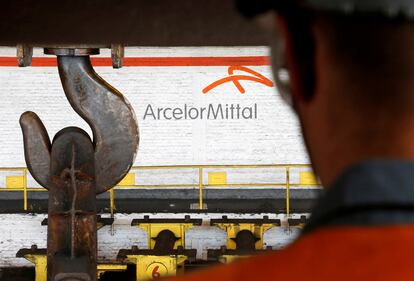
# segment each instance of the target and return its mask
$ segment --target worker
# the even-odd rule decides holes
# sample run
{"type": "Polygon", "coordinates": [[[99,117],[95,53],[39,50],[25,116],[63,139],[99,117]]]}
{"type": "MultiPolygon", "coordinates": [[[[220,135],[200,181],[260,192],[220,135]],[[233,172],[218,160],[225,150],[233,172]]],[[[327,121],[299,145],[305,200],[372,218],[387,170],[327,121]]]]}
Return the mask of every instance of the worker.
{"type": "Polygon", "coordinates": [[[177,279],[191,281],[242,280],[345,280],[414,280],[414,268],[412,261],[414,248],[414,0],[245,0],[238,3],[244,14],[267,28],[270,38],[274,77],[279,92],[297,114],[311,162],[324,187],[324,191],[300,237],[285,249],[236,261],[231,264],[192,273],[177,279]]]}

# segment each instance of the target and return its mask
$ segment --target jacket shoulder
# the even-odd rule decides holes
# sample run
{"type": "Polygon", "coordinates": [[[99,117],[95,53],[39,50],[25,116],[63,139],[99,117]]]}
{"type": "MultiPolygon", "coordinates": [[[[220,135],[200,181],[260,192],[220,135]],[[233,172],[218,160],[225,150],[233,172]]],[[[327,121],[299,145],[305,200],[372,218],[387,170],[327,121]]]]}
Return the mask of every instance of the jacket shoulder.
{"type": "Polygon", "coordinates": [[[248,258],[242,258],[232,264],[219,266],[185,276],[177,280],[199,281],[224,280],[233,281],[278,279],[282,280],[285,278],[290,281],[312,279],[323,281],[332,280],[344,281],[355,280],[397,280],[414,278],[414,269],[410,262],[414,247],[414,227],[348,227],[326,228],[302,236],[295,242],[283,250],[276,251],[248,258]]]}

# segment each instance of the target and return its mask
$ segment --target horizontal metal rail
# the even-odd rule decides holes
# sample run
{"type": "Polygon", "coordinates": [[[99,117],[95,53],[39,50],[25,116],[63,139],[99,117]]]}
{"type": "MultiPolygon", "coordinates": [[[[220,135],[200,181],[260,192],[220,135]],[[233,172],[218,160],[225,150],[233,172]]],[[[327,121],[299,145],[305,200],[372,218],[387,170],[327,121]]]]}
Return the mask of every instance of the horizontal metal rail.
{"type": "MultiPolygon", "coordinates": [[[[320,183],[317,180],[303,183],[300,179],[299,183],[292,182],[292,177],[294,169],[312,174],[312,170],[310,164],[266,164],[262,165],[186,165],[164,166],[140,166],[132,167],[130,172],[134,179],[132,184],[122,184],[122,180],[114,189],[152,189],[175,188],[198,188],[199,192],[199,209],[203,209],[203,190],[206,188],[212,188],[217,189],[229,187],[236,188],[255,188],[259,187],[268,188],[284,188],[286,191],[286,214],[290,215],[290,189],[293,187],[320,187],[320,183]],[[285,179],[284,182],[255,182],[227,183],[227,181],[218,183],[205,183],[204,174],[210,170],[218,171],[226,173],[232,171],[242,171],[248,169],[270,169],[272,174],[277,169],[281,177],[285,179]],[[198,180],[188,183],[135,184],[135,177],[139,178],[139,171],[150,171],[162,172],[166,170],[176,170],[177,174],[185,170],[194,170],[194,178],[198,180]]],[[[48,190],[38,186],[28,187],[28,172],[27,168],[19,167],[8,167],[6,168],[0,168],[0,173],[6,174],[6,172],[10,172],[3,177],[11,176],[9,175],[14,172],[12,176],[20,179],[20,186],[10,188],[6,186],[0,186],[0,192],[23,192],[23,208],[26,212],[28,208],[28,192],[44,192],[48,190]]],[[[111,214],[115,212],[116,208],[115,191],[108,191],[110,198],[110,206],[111,214]]]]}

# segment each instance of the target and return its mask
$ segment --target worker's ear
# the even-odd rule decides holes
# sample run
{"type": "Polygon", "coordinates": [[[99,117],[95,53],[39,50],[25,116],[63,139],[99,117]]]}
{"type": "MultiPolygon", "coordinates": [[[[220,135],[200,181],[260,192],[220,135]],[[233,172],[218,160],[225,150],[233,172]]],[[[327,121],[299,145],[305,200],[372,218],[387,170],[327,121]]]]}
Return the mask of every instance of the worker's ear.
{"type": "Polygon", "coordinates": [[[271,39],[272,57],[272,64],[275,80],[279,91],[284,99],[293,106],[300,101],[304,102],[310,99],[313,94],[313,49],[312,36],[308,30],[299,30],[287,21],[285,17],[276,14],[275,31],[271,39]]]}

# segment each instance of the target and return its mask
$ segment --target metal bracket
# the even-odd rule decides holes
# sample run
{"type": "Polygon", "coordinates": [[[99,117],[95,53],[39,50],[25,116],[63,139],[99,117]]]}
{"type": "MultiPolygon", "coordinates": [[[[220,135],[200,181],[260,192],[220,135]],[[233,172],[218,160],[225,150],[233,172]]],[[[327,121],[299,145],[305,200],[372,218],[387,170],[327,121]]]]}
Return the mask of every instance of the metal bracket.
{"type": "Polygon", "coordinates": [[[167,230],[171,232],[177,238],[174,242],[173,249],[176,249],[181,246],[185,246],[185,232],[189,229],[194,226],[198,226],[202,224],[202,219],[191,219],[190,216],[187,216],[183,219],[178,218],[176,219],[152,219],[148,217],[150,216],[145,216],[144,219],[133,219],[131,223],[132,226],[136,226],[144,230],[148,233],[148,245],[149,249],[155,249],[156,247],[157,238],[161,232],[167,230]]]}
{"type": "Polygon", "coordinates": [[[221,219],[214,219],[210,220],[210,226],[216,226],[223,230],[227,232],[227,243],[226,247],[230,250],[247,250],[248,245],[246,245],[246,241],[252,243],[250,250],[261,250],[263,247],[263,236],[266,231],[274,227],[281,226],[281,221],[278,219],[271,219],[267,216],[265,216],[261,219],[229,219],[226,215],[221,219]],[[252,233],[248,236],[247,232],[252,233]]]}
{"type": "MultiPolygon", "coordinates": [[[[57,46],[49,47],[45,48],[45,53],[47,54],[76,56],[81,55],[94,55],[99,54],[99,48],[94,45],[84,45],[80,46],[57,46]]],[[[33,54],[33,47],[26,44],[18,44],[16,47],[16,54],[18,62],[18,67],[24,67],[31,66],[33,54]]],[[[124,54],[125,49],[123,44],[111,44],[110,48],[111,52],[112,65],[114,69],[122,68],[123,64],[124,54]]]]}
{"type": "Polygon", "coordinates": [[[17,50],[17,54],[18,66],[22,67],[26,67],[31,65],[32,61],[33,51],[33,47],[24,44],[20,44],[16,46],[17,50]]]}

